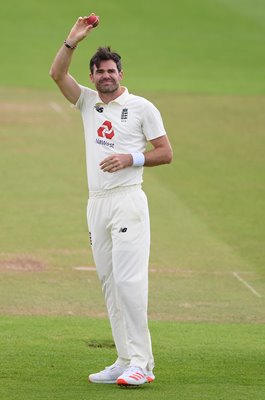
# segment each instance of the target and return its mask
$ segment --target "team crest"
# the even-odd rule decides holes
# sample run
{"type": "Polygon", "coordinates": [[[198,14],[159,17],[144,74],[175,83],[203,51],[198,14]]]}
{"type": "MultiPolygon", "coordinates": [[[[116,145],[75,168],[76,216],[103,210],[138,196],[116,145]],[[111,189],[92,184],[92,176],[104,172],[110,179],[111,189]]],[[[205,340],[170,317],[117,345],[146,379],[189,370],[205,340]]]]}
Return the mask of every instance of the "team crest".
{"type": "Polygon", "coordinates": [[[121,113],[121,122],[126,122],[128,118],[128,109],[126,108],[124,108],[121,113]]]}

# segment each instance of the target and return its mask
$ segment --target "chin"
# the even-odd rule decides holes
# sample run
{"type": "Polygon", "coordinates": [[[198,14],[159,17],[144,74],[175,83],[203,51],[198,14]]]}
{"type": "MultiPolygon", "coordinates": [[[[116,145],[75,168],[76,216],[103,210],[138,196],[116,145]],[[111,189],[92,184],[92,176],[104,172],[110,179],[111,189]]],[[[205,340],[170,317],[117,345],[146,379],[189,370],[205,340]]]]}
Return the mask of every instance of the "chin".
{"type": "Polygon", "coordinates": [[[102,88],[98,88],[98,91],[102,93],[107,93],[105,94],[109,93],[113,93],[118,90],[119,87],[117,86],[118,87],[114,87],[104,88],[106,87],[102,88]]]}

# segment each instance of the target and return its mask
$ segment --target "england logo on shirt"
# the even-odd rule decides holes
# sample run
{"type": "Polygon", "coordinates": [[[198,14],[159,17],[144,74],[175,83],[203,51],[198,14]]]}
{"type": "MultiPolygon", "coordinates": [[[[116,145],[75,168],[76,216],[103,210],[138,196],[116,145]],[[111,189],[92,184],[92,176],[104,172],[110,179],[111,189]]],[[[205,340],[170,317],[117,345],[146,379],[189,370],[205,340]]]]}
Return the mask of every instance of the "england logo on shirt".
{"type": "Polygon", "coordinates": [[[126,122],[128,118],[128,108],[123,108],[121,114],[121,122],[126,122]]]}

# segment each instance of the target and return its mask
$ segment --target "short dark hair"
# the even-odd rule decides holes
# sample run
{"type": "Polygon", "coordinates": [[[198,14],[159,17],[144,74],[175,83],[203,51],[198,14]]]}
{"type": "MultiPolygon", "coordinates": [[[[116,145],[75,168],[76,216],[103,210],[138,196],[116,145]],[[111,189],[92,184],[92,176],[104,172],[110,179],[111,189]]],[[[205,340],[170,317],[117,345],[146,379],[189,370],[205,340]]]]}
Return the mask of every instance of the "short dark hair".
{"type": "Polygon", "coordinates": [[[94,64],[98,69],[102,60],[113,60],[116,64],[118,71],[121,72],[122,68],[121,61],[121,57],[118,53],[111,51],[111,46],[106,46],[108,47],[99,47],[97,51],[93,56],[90,61],[90,71],[93,75],[94,64]]]}

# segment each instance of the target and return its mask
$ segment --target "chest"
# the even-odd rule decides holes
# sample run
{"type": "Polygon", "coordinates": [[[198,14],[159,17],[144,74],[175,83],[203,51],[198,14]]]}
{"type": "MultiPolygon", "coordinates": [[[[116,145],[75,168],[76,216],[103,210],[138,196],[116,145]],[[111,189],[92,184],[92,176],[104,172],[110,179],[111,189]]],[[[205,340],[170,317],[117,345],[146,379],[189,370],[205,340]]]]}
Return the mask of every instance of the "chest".
{"type": "Polygon", "coordinates": [[[91,128],[90,132],[89,134],[105,140],[110,140],[121,145],[127,143],[131,140],[133,141],[138,140],[143,138],[141,113],[132,105],[122,105],[115,103],[111,103],[107,105],[94,105],[91,109],[88,115],[88,124],[91,128]]]}

